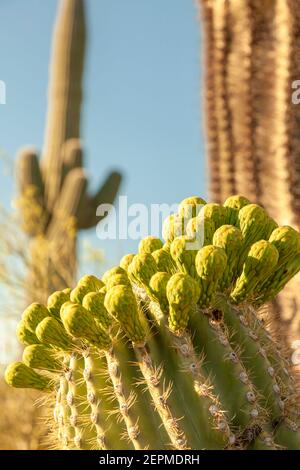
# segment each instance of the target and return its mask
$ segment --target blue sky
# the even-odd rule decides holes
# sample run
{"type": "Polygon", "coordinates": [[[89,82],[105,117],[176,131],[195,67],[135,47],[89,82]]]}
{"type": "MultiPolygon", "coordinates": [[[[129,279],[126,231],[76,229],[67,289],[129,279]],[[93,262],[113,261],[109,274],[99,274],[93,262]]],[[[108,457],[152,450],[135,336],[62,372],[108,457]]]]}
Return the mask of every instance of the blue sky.
{"type": "MultiPolygon", "coordinates": [[[[125,175],[120,194],[128,196],[129,203],[174,203],[189,195],[198,194],[206,196],[206,171],[204,157],[200,95],[200,33],[194,0],[86,0],[89,31],[89,40],[85,79],[85,96],[82,135],[86,151],[86,166],[90,174],[92,188],[96,185],[111,168],[119,168],[125,175]]],[[[48,80],[48,65],[52,31],[57,5],[57,0],[0,0],[1,27],[0,32],[1,57],[0,80],[5,81],[7,88],[7,105],[0,105],[0,155],[4,154],[13,159],[18,149],[23,145],[32,144],[41,149],[43,141],[48,80]]],[[[106,251],[108,265],[115,263],[121,255],[137,248],[138,241],[98,241],[94,229],[81,235],[106,251]]],[[[7,205],[14,194],[13,184],[7,172],[7,167],[0,158],[0,200],[7,205]]]]}

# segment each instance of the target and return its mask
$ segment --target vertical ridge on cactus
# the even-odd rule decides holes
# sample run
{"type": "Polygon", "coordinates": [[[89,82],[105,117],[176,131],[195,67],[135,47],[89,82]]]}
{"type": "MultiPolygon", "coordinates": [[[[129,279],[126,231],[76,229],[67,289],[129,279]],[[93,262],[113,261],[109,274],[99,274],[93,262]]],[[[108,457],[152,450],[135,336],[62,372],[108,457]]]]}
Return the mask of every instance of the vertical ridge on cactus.
{"type": "MultiPolygon", "coordinates": [[[[299,170],[299,132],[300,106],[293,102],[294,82],[299,79],[300,69],[298,57],[300,48],[299,31],[300,5],[298,1],[264,0],[231,0],[225,1],[197,0],[200,12],[200,21],[203,28],[204,49],[206,134],[210,177],[210,197],[218,203],[236,192],[242,192],[248,198],[266,208],[271,217],[276,217],[281,225],[290,225],[300,229],[299,170]]],[[[300,330],[300,299],[299,279],[295,278],[273,303],[274,316],[297,340],[300,330]]]]}
{"type": "Polygon", "coordinates": [[[180,205],[181,214],[173,214],[173,220],[179,217],[183,232],[165,231],[167,245],[171,247],[169,253],[159,239],[150,236],[141,241],[138,254],[127,255],[121,259],[122,266],[116,266],[106,272],[101,279],[88,275],[80,279],[75,289],[51,293],[46,306],[35,302],[25,310],[16,334],[26,346],[22,362],[9,365],[5,377],[10,386],[35,388],[46,393],[50,416],[52,439],[56,447],[64,449],[219,449],[237,450],[300,449],[300,413],[298,379],[284,347],[274,336],[274,322],[267,315],[263,301],[271,299],[300,269],[300,234],[290,227],[279,227],[263,209],[240,196],[232,196],[222,204],[207,204],[207,209],[194,210],[196,198],[189,198],[180,205]],[[206,230],[207,221],[211,244],[195,247],[192,242],[198,235],[197,230],[206,230]],[[201,223],[193,223],[192,238],[187,233],[189,223],[182,223],[182,217],[189,220],[200,219],[201,223]],[[290,270],[285,269],[292,262],[290,270]]]}

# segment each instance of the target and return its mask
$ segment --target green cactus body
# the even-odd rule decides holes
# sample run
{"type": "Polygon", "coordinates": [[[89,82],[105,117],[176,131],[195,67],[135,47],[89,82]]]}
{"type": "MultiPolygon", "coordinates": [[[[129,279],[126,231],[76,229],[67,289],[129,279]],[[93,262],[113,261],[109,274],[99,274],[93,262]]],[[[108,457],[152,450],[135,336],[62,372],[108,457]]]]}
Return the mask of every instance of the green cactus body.
{"type": "Polygon", "coordinates": [[[156,237],[147,237],[140,245],[139,254],[123,257],[121,264],[106,272],[101,280],[92,276],[83,277],[73,290],[55,292],[49,297],[47,305],[33,304],[24,313],[17,329],[17,337],[25,346],[23,361],[8,366],[4,377],[10,386],[34,388],[46,393],[53,413],[52,429],[56,446],[63,449],[201,449],[243,449],[255,450],[300,449],[299,396],[297,390],[297,379],[284,347],[274,340],[267,314],[256,310],[257,306],[273,298],[300,269],[299,233],[289,227],[277,227],[264,210],[240,196],[232,196],[223,205],[207,204],[198,212],[198,198],[186,199],[179,207],[179,217],[186,216],[187,207],[191,202],[190,227],[197,227],[198,219],[205,217],[211,229],[209,243],[199,249],[189,251],[189,235],[169,236],[164,247],[156,237]]]}

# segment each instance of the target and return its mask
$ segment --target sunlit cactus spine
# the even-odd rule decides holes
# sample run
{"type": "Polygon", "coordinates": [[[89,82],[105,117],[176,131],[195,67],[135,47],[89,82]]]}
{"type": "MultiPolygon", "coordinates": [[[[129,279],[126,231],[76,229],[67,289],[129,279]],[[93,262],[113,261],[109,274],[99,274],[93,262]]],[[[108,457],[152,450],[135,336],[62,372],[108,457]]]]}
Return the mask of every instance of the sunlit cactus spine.
{"type": "Polygon", "coordinates": [[[5,374],[6,382],[13,387],[29,387],[42,390],[49,408],[49,420],[51,424],[52,446],[64,449],[243,449],[261,450],[300,449],[300,412],[297,379],[283,345],[277,343],[273,336],[273,327],[262,305],[279,292],[300,269],[300,233],[288,226],[279,227],[262,208],[239,196],[232,196],[222,204],[208,204],[196,197],[182,201],[178,213],[167,219],[164,225],[165,243],[151,235],[140,242],[138,253],[125,255],[119,264],[105,273],[101,279],[91,275],[84,276],[73,290],[53,292],[46,305],[34,303],[25,310],[17,330],[18,339],[25,345],[23,361],[9,365],[5,374]],[[179,234],[174,232],[174,220],[179,220],[185,232],[179,234]]]}
{"type": "Polygon", "coordinates": [[[71,284],[76,272],[76,235],[78,231],[95,226],[101,220],[96,214],[97,207],[103,203],[112,203],[118,190],[120,182],[120,174],[116,172],[111,173],[95,193],[90,195],[87,188],[88,179],[84,169],[82,145],[80,139],[82,94],[82,86],[86,41],[85,0],[60,0],[57,20],[54,32],[50,70],[50,81],[48,99],[48,108],[44,147],[41,161],[33,148],[23,148],[18,155],[16,172],[20,195],[19,201],[24,229],[33,238],[31,259],[32,271],[28,289],[36,294],[41,289],[39,296],[43,301],[45,292],[60,288],[67,284],[71,284]],[[40,286],[42,277],[46,285],[40,286]],[[47,265],[46,271],[41,269],[47,265]]]}

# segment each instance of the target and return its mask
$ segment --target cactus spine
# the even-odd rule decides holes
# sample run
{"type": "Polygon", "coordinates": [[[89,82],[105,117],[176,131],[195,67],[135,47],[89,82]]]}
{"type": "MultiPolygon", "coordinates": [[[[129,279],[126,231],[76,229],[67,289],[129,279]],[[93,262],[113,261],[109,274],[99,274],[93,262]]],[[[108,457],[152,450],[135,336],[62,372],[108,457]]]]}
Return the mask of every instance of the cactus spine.
{"type": "Polygon", "coordinates": [[[22,362],[10,364],[4,376],[10,386],[35,388],[44,392],[52,415],[52,436],[56,446],[65,449],[242,449],[300,449],[300,410],[296,379],[285,350],[273,337],[272,325],[259,307],[279,292],[300,269],[300,233],[288,226],[279,227],[264,209],[240,196],[232,196],[222,204],[207,204],[198,198],[189,198],[181,203],[179,213],[168,218],[164,227],[165,243],[154,237],[147,237],[139,244],[139,253],[126,255],[117,266],[106,272],[101,280],[93,276],[84,276],[72,291],[68,290],[52,293],[46,305],[33,303],[24,311],[17,333],[20,341],[26,345],[22,362]],[[183,233],[174,235],[174,220],[181,220],[179,226],[188,228],[183,233]],[[200,237],[198,231],[209,231],[200,237]]]}
{"type": "MultiPolygon", "coordinates": [[[[288,224],[300,229],[299,206],[299,161],[300,149],[298,131],[300,115],[300,107],[292,103],[293,82],[299,79],[300,71],[298,58],[300,45],[299,38],[299,26],[300,10],[298,1],[262,0],[198,0],[204,32],[206,121],[208,150],[210,171],[210,195],[217,203],[239,191],[255,202],[264,206],[272,217],[276,217],[281,224],[288,224]]],[[[295,278],[273,304],[276,313],[274,319],[280,314],[280,321],[294,338],[298,338],[300,329],[299,299],[299,280],[295,278]]]]}
{"type": "Polygon", "coordinates": [[[96,207],[102,203],[112,203],[120,184],[120,174],[115,172],[111,173],[104,183],[94,195],[90,195],[87,190],[87,178],[83,166],[83,155],[80,136],[82,93],[82,84],[86,38],[85,9],[83,0],[61,0],[55,28],[50,71],[49,102],[43,155],[40,162],[34,149],[25,148],[20,151],[17,160],[17,177],[20,193],[20,201],[25,231],[32,236],[32,271],[28,289],[41,299],[45,301],[45,293],[72,284],[76,268],[76,234],[78,230],[93,227],[100,219],[96,217],[96,207]],[[45,285],[41,286],[41,279],[45,281],[45,285]]]}

